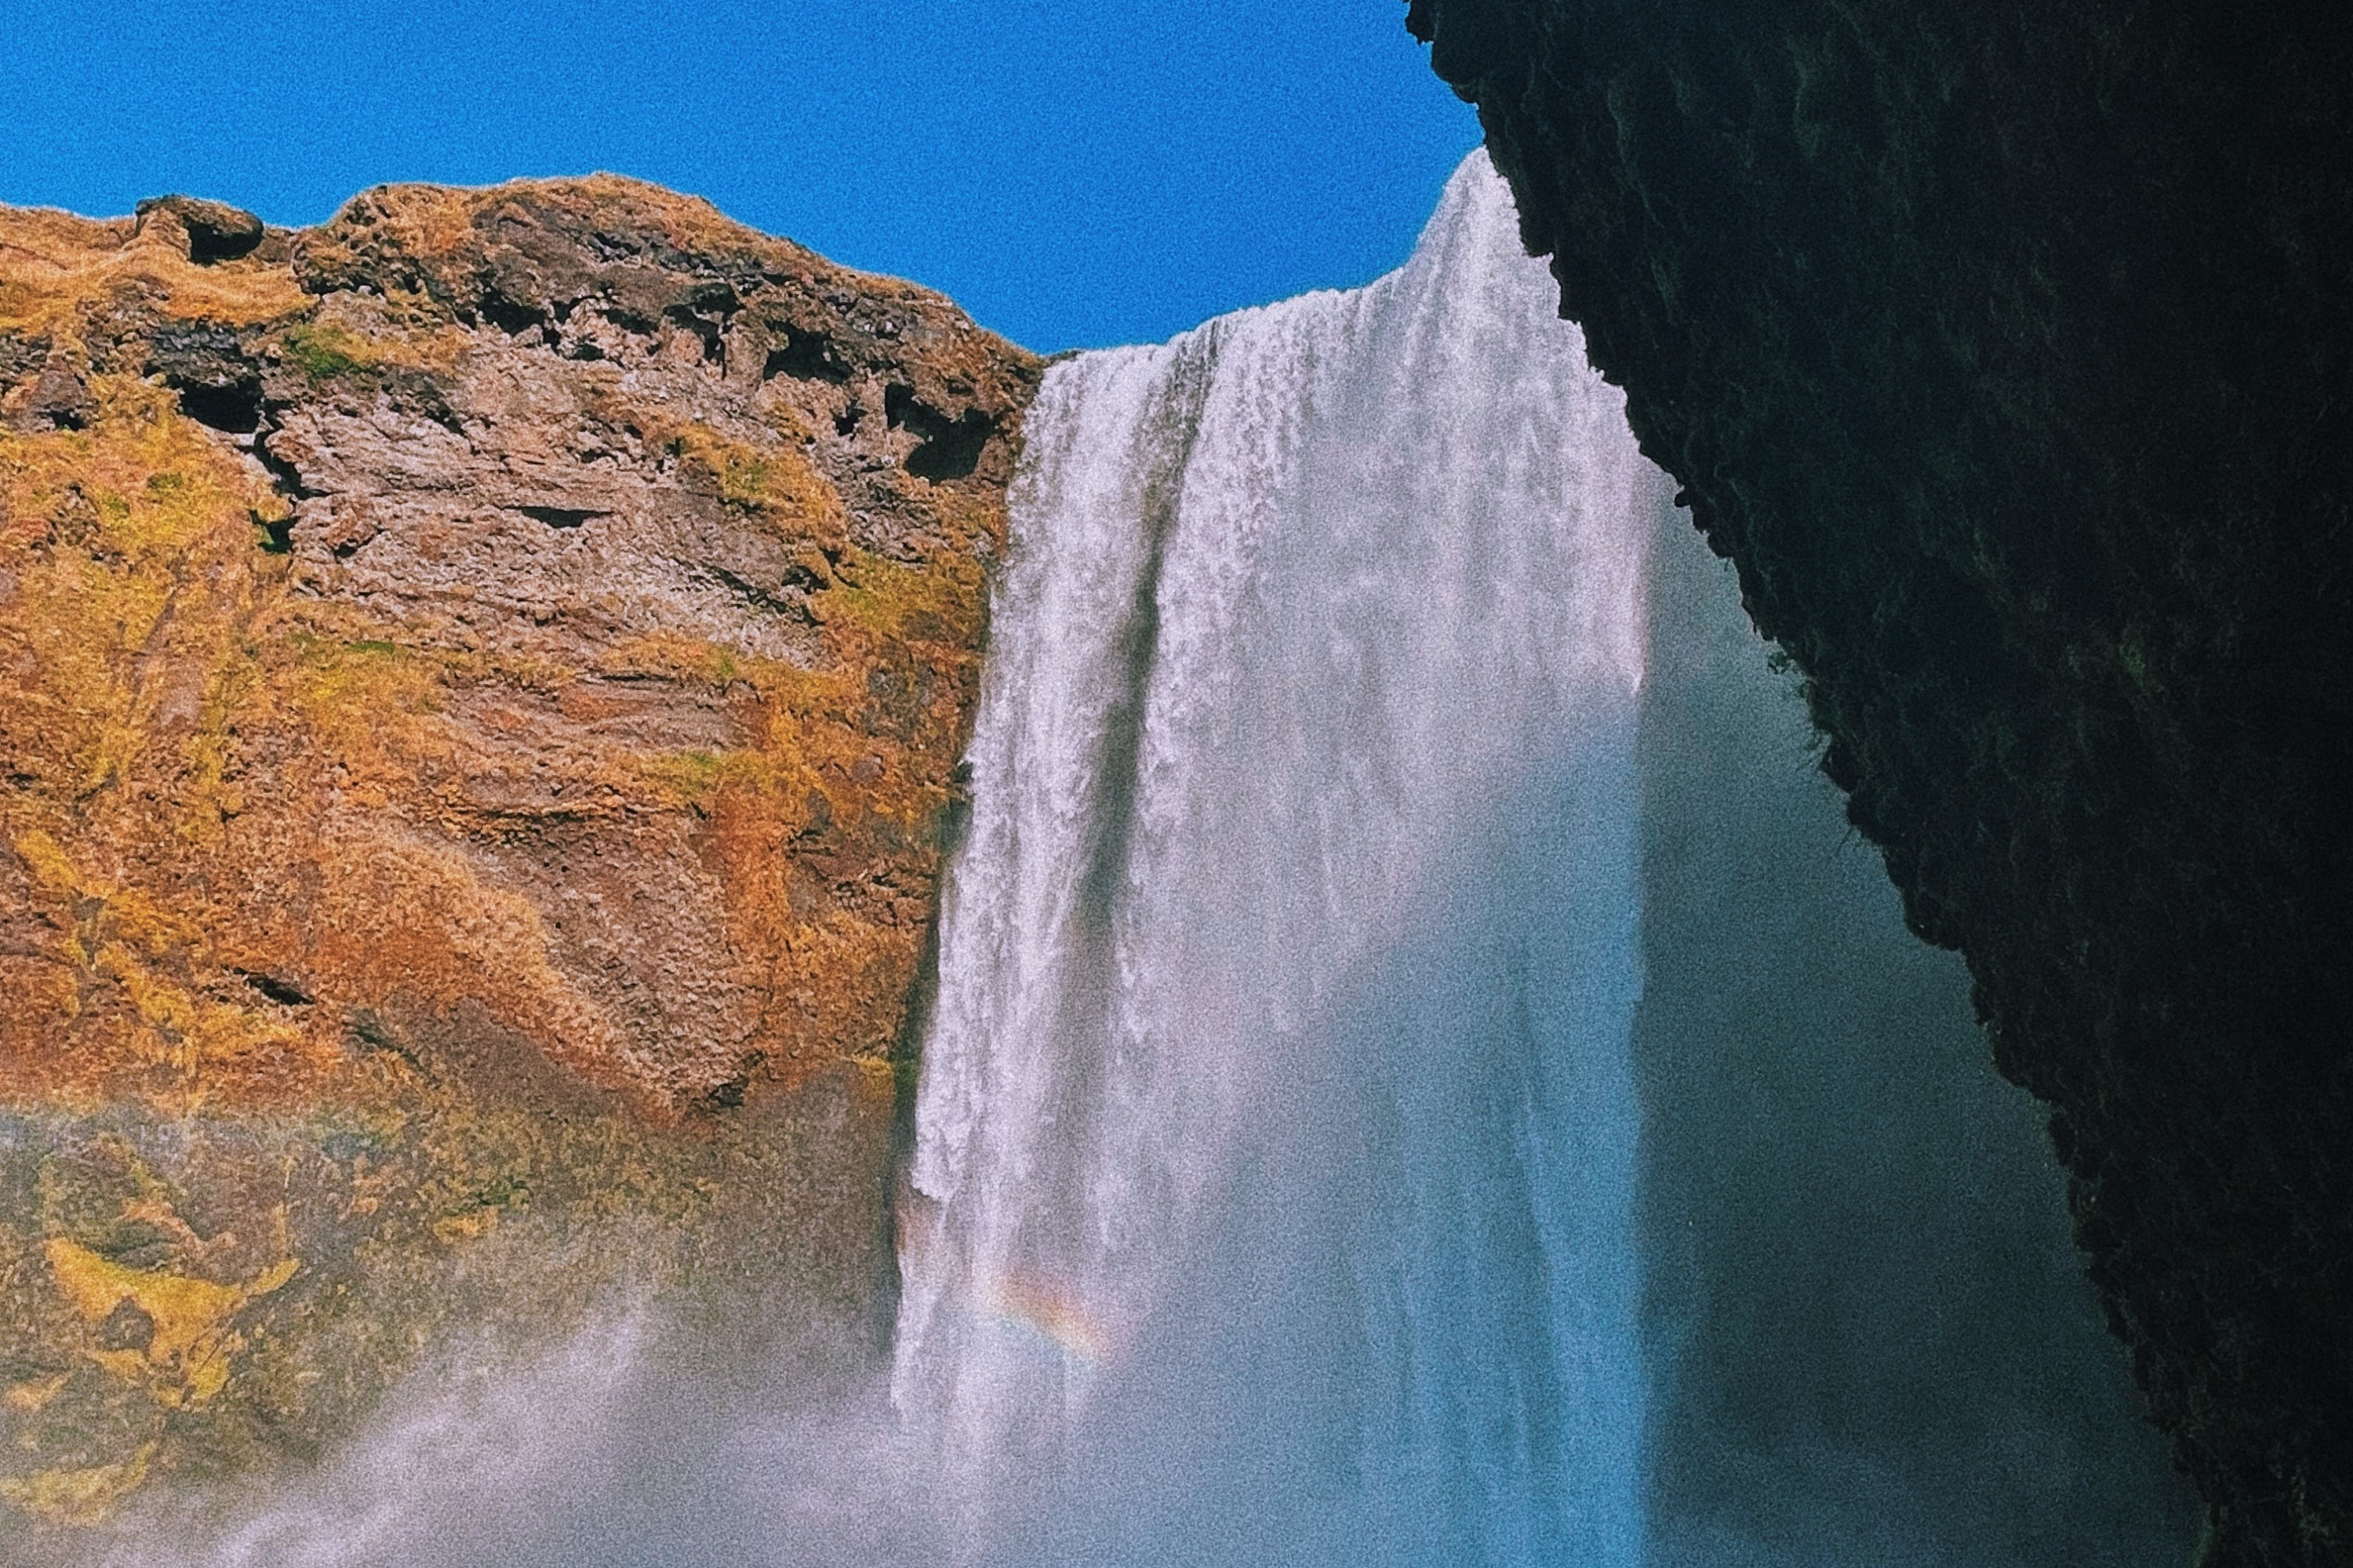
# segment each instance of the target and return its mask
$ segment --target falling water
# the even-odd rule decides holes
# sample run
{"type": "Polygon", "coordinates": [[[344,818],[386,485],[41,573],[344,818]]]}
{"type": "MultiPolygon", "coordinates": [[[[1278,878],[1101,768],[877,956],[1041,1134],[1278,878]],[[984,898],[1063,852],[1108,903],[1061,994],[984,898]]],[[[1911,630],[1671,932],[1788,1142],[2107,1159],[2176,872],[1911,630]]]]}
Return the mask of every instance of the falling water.
{"type": "Polygon", "coordinates": [[[1556,1564],[1576,1568],[2159,1563],[2180,1549],[2185,1511],[2079,1279],[2052,1171],[2022,1097],[1991,1079],[1957,962],[1909,938],[1876,859],[1846,834],[1791,683],[1772,674],[1726,577],[1677,517],[1518,235],[1507,192],[1480,154],[1460,170],[1409,264],[1371,286],[1225,316],[1166,345],[1082,355],[1054,366],[1032,412],[972,759],[974,814],[950,884],[904,1227],[894,1399],[966,1557],[1008,1564],[1556,1564]]]}
{"type": "Polygon", "coordinates": [[[1910,939],[1876,860],[1846,836],[1803,715],[1585,359],[1484,156],[1472,156],[1403,270],[1371,285],[1225,316],[1166,345],[1084,355],[1052,366],[1031,414],[972,758],[973,814],[951,875],[902,1229],[903,1288],[890,1398],[768,1366],[722,1402],[684,1369],[729,1350],[698,1341],[665,1351],[631,1318],[520,1371],[422,1374],[359,1441],[220,1526],[151,1510],[107,1562],[237,1568],[1079,1568],[1439,1565],[1448,1568],[2135,1568],[2179,1558],[2187,1516],[2079,1279],[2052,1172],[2021,1097],[1991,1080],[1957,962],[1910,939]]]}
{"type": "Polygon", "coordinates": [[[1480,155],[1458,173],[1409,264],[1362,291],[1318,293],[1219,319],[1166,345],[1089,355],[1053,366],[1032,414],[972,758],[974,811],[944,914],[938,1006],[926,1046],[904,1253],[895,1396],[968,1497],[998,1500],[972,1531],[1013,1531],[1023,1554],[1169,1562],[1634,1563],[1642,1414],[1632,1222],[1637,1117],[1627,1046],[1638,990],[1633,735],[1644,657],[1644,574],[1660,489],[1518,236],[1508,193],[1480,155]]]}

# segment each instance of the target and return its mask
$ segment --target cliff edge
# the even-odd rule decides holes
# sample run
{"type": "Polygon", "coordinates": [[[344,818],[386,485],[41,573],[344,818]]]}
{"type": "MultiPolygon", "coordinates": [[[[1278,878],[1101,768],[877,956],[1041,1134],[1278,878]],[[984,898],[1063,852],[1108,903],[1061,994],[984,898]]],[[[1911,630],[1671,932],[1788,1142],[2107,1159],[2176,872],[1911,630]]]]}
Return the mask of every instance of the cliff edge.
{"type": "Polygon", "coordinates": [[[923,289],[848,270],[656,187],[604,176],[470,190],[396,185],[364,193],[319,230],[282,232],[218,204],[169,196],[120,221],[0,208],[0,1496],[52,1520],[96,1519],[150,1475],[309,1452],[462,1315],[563,1320],[618,1279],[794,1271],[802,1316],[853,1339],[888,1319],[887,1181],[894,1079],[931,929],[1019,425],[1040,365],[923,289]]]}

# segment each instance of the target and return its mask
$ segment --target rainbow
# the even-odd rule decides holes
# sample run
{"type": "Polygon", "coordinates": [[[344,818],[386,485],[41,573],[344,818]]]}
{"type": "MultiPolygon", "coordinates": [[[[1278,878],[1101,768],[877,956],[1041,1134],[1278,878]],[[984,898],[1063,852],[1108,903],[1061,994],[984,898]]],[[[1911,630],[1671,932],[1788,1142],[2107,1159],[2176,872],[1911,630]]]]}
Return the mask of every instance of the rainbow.
{"type": "Polygon", "coordinates": [[[1014,1275],[998,1276],[981,1294],[981,1307],[993,1320],[1038,1335],[1073,1360],[1090,1367],[1100,1365],[1115,1351],[1113,1337],[1065,1291],[1046,1282],[1014,1275]]]}

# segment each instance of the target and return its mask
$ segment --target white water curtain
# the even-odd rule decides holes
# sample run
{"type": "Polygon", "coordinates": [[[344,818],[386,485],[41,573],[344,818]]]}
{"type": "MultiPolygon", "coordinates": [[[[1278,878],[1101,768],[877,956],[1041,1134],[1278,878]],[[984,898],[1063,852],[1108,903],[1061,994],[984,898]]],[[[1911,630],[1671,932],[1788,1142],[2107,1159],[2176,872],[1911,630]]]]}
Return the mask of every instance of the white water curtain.
{"type": "Polygon", "coordinates": [[[1642,666],[1645,564],[1662,497],[1538,263],[1521,253],[1509,195],[1480,154],[1460,171],[1409,264],[1373,285],[1223,317],[1166,345],[1088,355],[1053,367],[1032,414],[973,755],[974,819],[953,875],[920,1099],[896,1397],[973,1502],[971,1535],[1009,1531],[1024,1560],[1632,1564],[1637,1546],[1641,1405],[1631,1212],[1636,1117],[1626,1048],[1638,990],[1632,732],[1642,666]]]}

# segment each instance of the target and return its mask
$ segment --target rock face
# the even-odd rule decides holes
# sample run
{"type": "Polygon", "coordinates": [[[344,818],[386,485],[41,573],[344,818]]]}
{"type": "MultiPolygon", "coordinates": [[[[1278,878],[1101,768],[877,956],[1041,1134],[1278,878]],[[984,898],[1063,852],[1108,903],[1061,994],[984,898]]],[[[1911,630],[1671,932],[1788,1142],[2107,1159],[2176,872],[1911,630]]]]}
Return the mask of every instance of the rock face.
{"type": "Polygon", "coordinates": [[[628,1270],[668,1279],[796,1268],[805,1315],[856,1338],[887,1309],[886,1187],[896,1073],[927,946],[1018,426],[1039,365],[922,289],[849,271],[657,188],[607,177],[473,190],[391,186],[362,195],[321,230],[284,233],[217,204],[167,196],[112,223],[0,208],[0,1494],[52,1519],[92,1518],[152,1472],[301,1452],[352,1416],[457,1312],[563,1317],[628,1270]]]}
{"type": "Polygon", "coordinates": [[[2353,21],[2342,7],[2074,3],[1637,5],[1628,0],[1414,0],[1410,22],[1481,119],[1597,365],[1628,389],[1631,421],[1717,550],[1736,561],[1750,613],[1801,667],[1854,823],[1882,847],[1917,933],[1966,952],[2001,1068],[2050,1103],[2082,1246],[2154,1414],[2210,1504],[2210,1563],[2338,1563],[2353,1552],[2353,1071],[2348,1071],[2348,765],[2353,765],[2353,21]]]}

